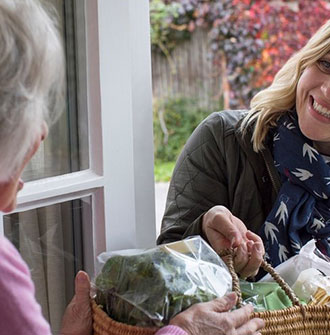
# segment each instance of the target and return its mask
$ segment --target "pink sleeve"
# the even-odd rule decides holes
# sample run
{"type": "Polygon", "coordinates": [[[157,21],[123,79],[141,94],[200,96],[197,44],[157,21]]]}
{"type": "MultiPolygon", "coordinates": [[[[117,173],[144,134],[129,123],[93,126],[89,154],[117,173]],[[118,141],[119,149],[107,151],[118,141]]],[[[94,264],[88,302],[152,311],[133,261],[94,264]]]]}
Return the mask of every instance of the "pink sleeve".
{"type": "Polygon", "coordinates": [[[14,246],[4,237],[0,237],[0,326],[0,335],[10,334],[21,335],[50,335],[51,331],[49,325],[42,315],[41,308],[35,299],[34,294],[34,285],[31,279],[29,271],[27,266],[14,246]]]}
{"type": "Polygon", "coordinates": [[[184,330],[179,327],[170,325],[163,327],[157,331],[155,335],[188,335],[184,330]]]}

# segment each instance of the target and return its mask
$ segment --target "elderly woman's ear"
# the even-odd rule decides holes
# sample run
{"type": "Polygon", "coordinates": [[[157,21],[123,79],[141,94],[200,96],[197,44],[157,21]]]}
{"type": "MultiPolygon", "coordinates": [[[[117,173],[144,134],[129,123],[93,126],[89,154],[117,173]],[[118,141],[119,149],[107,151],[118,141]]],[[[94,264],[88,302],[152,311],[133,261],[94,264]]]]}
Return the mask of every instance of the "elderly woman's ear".
{"type": "Polygon", "coordinates": [[[7,213],[12,211],[16,206],[16,198],[17,194],[23,187],[24,183],[20,177],[25,167],[34,155],[38,149],[42,141],[47,137],[48,133],[48,128],[47,124],[43,121],[40,133],[36,137],[32,143],[30,148],[27,153],[23,161],[17,168],[16,172],[6,181],[0,181],[0,211],[7,213]]]}
{"type": "Polygon", "coordinates": [[[25,157],[23,162],[21,166],[18,170],[19,175],[20,175],[27,164],[31,159],[34,155],[38,149],[42,141],[47,137],[48,133],[48,127],[45,121],[43,121],[41,127],[39,134],[37,134],[37,135],[29,150],[25,157]]]}

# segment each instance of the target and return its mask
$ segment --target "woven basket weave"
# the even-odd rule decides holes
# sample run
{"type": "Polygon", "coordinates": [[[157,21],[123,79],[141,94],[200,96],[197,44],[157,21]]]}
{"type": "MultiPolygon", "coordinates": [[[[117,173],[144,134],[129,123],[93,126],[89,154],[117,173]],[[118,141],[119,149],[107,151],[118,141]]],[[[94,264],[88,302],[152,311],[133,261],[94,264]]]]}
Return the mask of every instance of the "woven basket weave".
{"type": "MultiPolygon", "coordinates": [[[[262,318],[267,325],[261,331],[262,335],[330,335],[330,307],[323,305],[302,305],[291,289],[269,264],[263,261],[262,266],[275,280],[285,292],[293,303],[293,307],[282,310],[260,312],[256,312],[252,314],[251,318],[256,317],[262,318]]],[[[159,328],[150,328],[127,325],[116,321],[112,319],[92,299],[93,327],[94,335],[153,335],[159,328]]],[[[230,272],[233,278],[233,289],[238,296],[237,306],[242,307],[242,300],[238,277],[234,270],[233,261],[233,251],[228,250],[222,254],[228,266],[230,272]]]]}
{"type": "MultiPolygon", "coordinates": [[[[292,307],[281,310],[258,312],[253,313],[251,317],[257,317],[261,318],[265,321],[266,325],[261,331],[262,335],[330,335],[330,307],[323,305],[302,305],[292,290],[284,280],[279,275],[270,264],[263,260],[261,266],[265,271],[269,273],[284,291],[290,299],[293,305],[292,307]]],[[[233,289],[238,297],[237,307],[242,307],[242,300],[238,277],[234,269],[233,262],[234,250],[226,250],[221,256],[224,258],[233,279],[233,289]]]]}
{"type": "Polygon", "coordinates": [[[159,328],[152,328],[133,326],[118,322],[109,317],[102,309],[101,307],[96,304],[95,300],[92,300],[93,327],[94,335],[151,335],[155,333],[159,328]]]}

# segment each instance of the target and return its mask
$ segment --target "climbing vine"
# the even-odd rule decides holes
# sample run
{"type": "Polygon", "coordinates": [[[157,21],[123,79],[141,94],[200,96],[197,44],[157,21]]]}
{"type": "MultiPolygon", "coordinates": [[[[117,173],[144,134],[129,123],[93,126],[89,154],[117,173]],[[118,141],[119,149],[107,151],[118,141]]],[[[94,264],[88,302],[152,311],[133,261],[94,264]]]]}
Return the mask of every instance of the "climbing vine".
{"type": "Polygon", "coordinates": [[[330,16],[329,1],[319,0],[286,0],[281,1],[255,0],[150,0],[151,34],[152,45],[154,49],[162,52],[172,64],[171,51],[183,40],[189,39],[191,35],[197,28],[205,29],[209,32],[210,52],[214,64],[222,78],[222,92],[225,108],[233,108],[248,106],[251,97],[261,88],[270,84],[275,74],[292,53],[300,49],[321,24],[325,22],[330,16]]]}

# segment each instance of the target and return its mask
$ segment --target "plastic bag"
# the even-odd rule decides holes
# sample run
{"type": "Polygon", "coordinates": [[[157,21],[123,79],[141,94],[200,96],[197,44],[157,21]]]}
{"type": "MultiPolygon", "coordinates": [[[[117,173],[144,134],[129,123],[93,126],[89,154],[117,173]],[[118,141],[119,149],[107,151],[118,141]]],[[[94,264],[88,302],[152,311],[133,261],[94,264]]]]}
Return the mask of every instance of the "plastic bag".
{"type": "MultiPolygon", "coordinates": [[[[298,255],[292,257],[286,261],[282,263],[275,268],[276,272],[285,280],[288,285],[292,287],[301,272],[306,269],[313,268],[320,270],[323,273],[328,276],[330,276],[330,263],[318,256],[319,253],[315,245],[315,241],[313,239],[303,246],[298,255]]],[[[262,278],[259,282],[268,281],[273,281],[272,277],[268,274],[262,278]]]]}
{"type": "Polygon", "coordinates": [[[293,290],[299,299],[303,300],[307,303],[320,304],[325,304],[330,302],[330,277],[324,275],[316,269],[312,268],[305,270],[301,272],[296,281],[292,287],[293,290]]]}
{"type": "Polygon", "coordinates": [[[285,309],[292,306],[292,303],[285,293],[276,282],[248,282],[240,279],[240,286],[242,294],[243,304],[247,304],[248,303],[253,305],[255,311],[258,312],[285,309]]]}
{"type": "Polygon", "coordinates": [[[195,303],[209,301],[215,298],[220,297],[231,291],[232,278],[225,264],[215,252],[200,236],[181,241],[162,245],[152,249],[144,250],[129,250],[117,252],[103,253],[97,258],[101,262],[102,272],[96,277],[95,284],[97,293],[96,302],[101,305],[111,318],[127,324],[142,326],[162,326],[168,323],[173,316],[195,303]]]}

